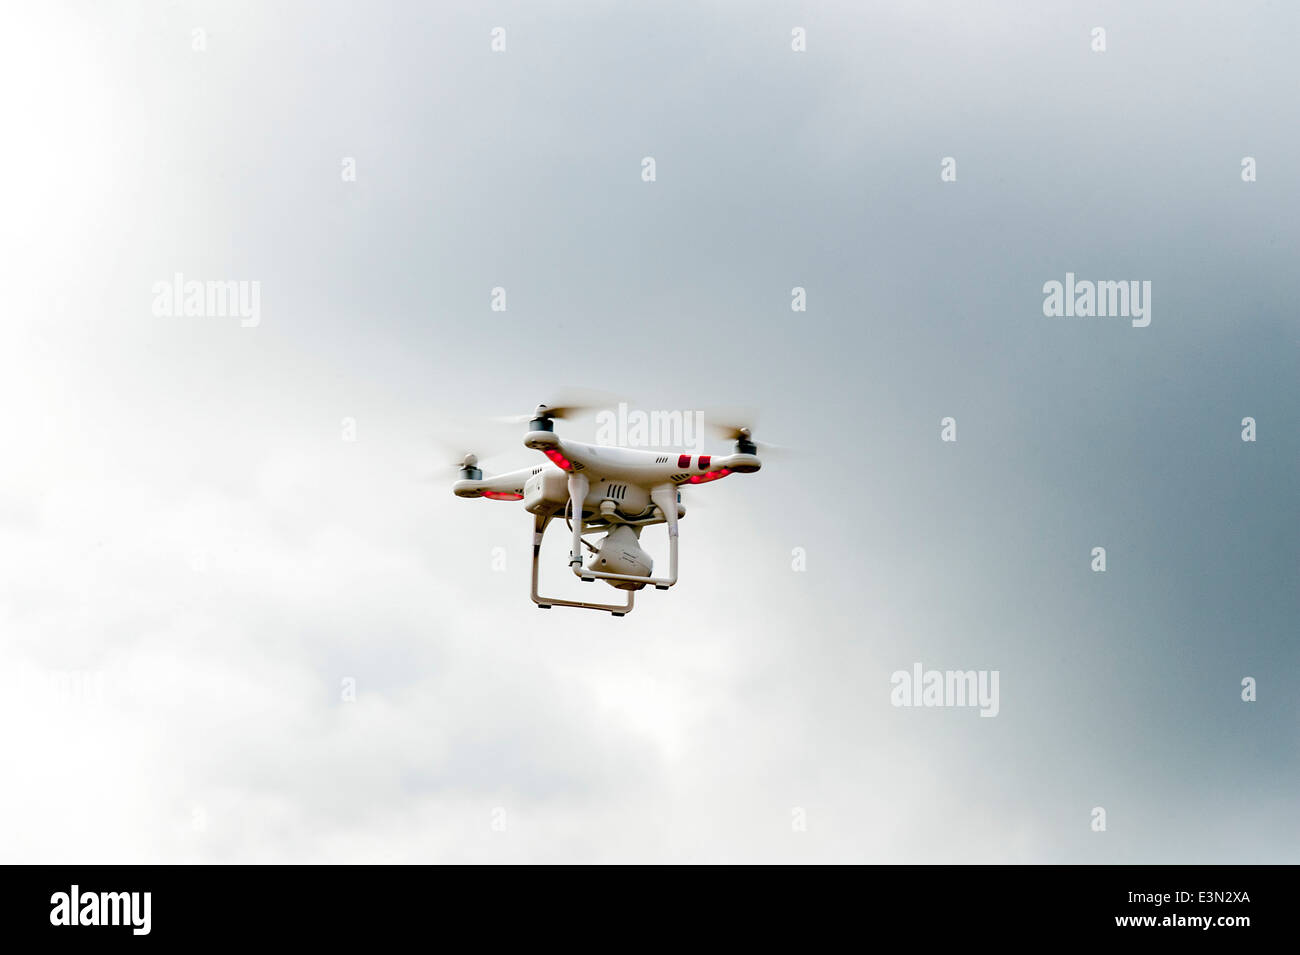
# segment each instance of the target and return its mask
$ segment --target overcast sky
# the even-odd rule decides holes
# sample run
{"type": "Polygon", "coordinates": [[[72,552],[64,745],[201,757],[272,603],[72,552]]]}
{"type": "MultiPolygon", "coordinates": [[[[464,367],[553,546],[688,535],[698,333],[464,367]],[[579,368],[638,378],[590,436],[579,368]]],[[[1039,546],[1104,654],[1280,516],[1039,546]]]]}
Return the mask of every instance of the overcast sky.
{"type": "MultiPolygon", "coordinates": [[[[486,861],[1297,862],[1300,715],[1297,316],[1300,11],[1275,3],[664,3],[27,4],[0,37],[4,292],[0,400],[6,411],[0,480],[1,860],[13,862],[453,862],[486,861]],[[610,390],[644,409],[759,408],[758,434],[798,451],[689,496],[678,587],[642,595],[630,617],[534,607],[527,596],[531,518],[516,504],[454,499],[446,432],[483,416],[525,412],[566,385],[610,390]],[[891,673],[924,668],[999,671],[1000,712],[891,706],[891,673]],[[1151,281],[1151,321],[1043,315],[1044,283],[1081,279],[1151,281]],[[185,279],[260,283],[256,324],[232,315],[157,314],[155,284],[185,279]]],[[[488,472],[543,462],[508,430],[485,425],[488,472]]],[[[549,580],[569,588],[557,540],[549,580]]]]}

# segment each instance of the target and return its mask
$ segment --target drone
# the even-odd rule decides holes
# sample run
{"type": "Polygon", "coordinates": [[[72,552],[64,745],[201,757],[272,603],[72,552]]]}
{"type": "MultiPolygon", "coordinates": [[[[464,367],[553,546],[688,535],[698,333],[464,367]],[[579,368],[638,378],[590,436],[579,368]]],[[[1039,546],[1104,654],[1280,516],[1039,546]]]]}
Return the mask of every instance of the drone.
{"type": "Polygon", "coordinates": [[[714,482],[730,475],[757,472],[761,467],[757,446],[748,427],[726,427],[718,429],[735,441],[734,453],[723,456],[592,445],[564,439],[555,433],[554,420],[571,416],[582,407],[541,405],[529,417],[523,446],[541,452],[550,462],[485,478],[474,453],[465,454],[452,490],[457,497],[522,502],[524,509],[534,515],[531,599],[541,610],[557,606],[606,611],[619,618],[632,611],[636,593],[647,586],[666,591],[678,582],[678,523],[686,514],[679,488],[714,482]],[[542,539],[552,520],[564,519],[572,535],[568,563],[573,573],[586,583],[600,580],[627,594],[623,604],[577,601],[538,595],[538,576],[542,539]],[[666,523],[670,554],[668,576],[652,577],[653,560],[639,545],[643,528],[666,523]],[[584,534],[604,532],[603,538],[593,545],[584,534]],[[584,547],[592,555],[584,564],[584,547]]]}

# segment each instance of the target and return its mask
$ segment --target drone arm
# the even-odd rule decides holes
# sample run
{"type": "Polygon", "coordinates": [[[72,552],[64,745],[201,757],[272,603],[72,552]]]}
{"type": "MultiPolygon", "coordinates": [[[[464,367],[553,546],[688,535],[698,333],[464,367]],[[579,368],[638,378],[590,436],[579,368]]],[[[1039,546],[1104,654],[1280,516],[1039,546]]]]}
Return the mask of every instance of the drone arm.
{"type": "Polygon", "coordinates": [[[478,498],[487,497],[494,500],[522,500],[526,483],[533,475],[533,468],[525,468],[489,477],[470,480],[464,479],[457,481],[453,486],[453,492],[456,496],[466,498],[478,498]]]}

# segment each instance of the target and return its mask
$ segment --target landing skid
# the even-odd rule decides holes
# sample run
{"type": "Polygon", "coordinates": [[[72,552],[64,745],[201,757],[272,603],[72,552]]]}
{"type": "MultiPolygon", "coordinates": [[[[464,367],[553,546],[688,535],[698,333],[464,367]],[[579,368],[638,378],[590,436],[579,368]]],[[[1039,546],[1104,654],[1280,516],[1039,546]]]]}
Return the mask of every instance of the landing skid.
{"type": "Polygon", "coordinates": [[[535,515],[532,569],[531,578],[531,599],[542,609],[548,609],[554,606],[561,606],[605,611],[614,616],[624,616],[633,610],[635,591],[628,591],[625,604],[606,604],[591,602],[574,601],[558,598],[539,596],[538,590],[541,541],[546,529],[554,515],[535,515]]]}

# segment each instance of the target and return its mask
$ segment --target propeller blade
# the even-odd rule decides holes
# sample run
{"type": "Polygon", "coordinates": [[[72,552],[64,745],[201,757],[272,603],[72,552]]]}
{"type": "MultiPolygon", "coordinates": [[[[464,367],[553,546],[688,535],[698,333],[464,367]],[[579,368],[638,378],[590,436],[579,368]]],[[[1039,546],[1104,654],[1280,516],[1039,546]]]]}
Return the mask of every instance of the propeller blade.
{"type": "Polygon", "coordinates": [[[753,408],[737,407],[703,409],[705,427],[727,440],[734,441],[753,430],[758,420],[758,414],[753,408]]]}
{"type": "Polygon", "coordinates": [[[780,445],[776,445],[759,441],[754,442],[757,448],[757,453],[760,458],[769,459],[775,458],[780,459],[795,453],[793,449],[780,445]]]}
{"type": "Polygon", "coordinates": [[[587,413],[608,409],[613,410],[626,399],[610,393],[587,388],[565,387],[551,394],[550,400],[542,403],[531,413],[518,415],[496,416],[492,420],[503,423],[514,424],[525,423],[538,416],[563,420],[575,418],[587,413]]]}
{"type": "Polygon", "coordinates": [[[744,439],[755,445],[760,456],[781,457],[788,454],[796,453],[796,449],[787,446],[756,439],[753,435],[759,415],[754,409],[745,408],[704,409],[704,419],[705,427],[727,441],[736,442],[744,439]]]}
{"type": "Polygon", "coordinates": [[[431,436],[438,458],[446,469],[457,470],[465,466],[468,458],[475,458],[470,467],[481,467],[483,461],[494,459],[509,451],[519,451],[521,459],[527,452],[518,446],[517,440],[512,440],[501,434],[484,436],[457,429],[447,429],[431,436]]]}

